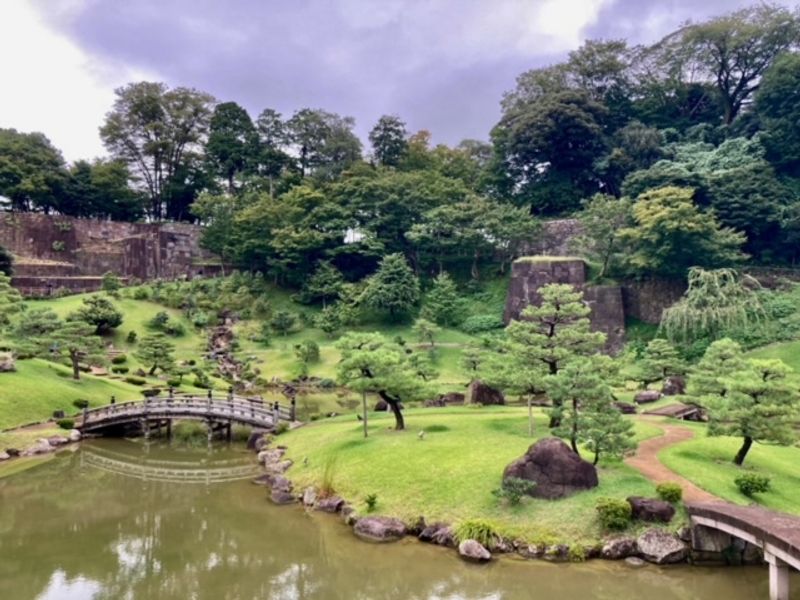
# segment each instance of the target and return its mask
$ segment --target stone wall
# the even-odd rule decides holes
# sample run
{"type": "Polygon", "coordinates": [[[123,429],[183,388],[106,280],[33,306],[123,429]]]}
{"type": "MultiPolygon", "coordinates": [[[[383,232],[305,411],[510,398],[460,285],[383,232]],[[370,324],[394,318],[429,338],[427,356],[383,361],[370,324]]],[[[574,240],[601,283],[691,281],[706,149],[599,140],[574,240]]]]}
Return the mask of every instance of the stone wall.
{"type": "Polygon", "coordinates": [[[77,292],[98,289],[103,274],[110,271],[125,279],[154,280],[217,274],[221,269],[220,261],[199,246],[201,227],[182,223],[127,223],[75,218],[31,213],[0,213],[0,243],[15,255],[15,271],[12,283],[27,295],[47,295],[59,289],[77,292]]]}
{"type": "Polygon", "coordinates": [[[511,281],[509,287],[504,314],[504,322],[519,318],[522,311],[526,306],[538,304],[541,300],[538,290],[543,286],[552,283],[565,283],[583,291],[585,300],[591,311],[589,316],[592,330],[601,331],[607,335],[606,351],[616,353],[623,347],[625,331],[625,314],[621,288],[617,286],[586,286],[586,265],[582,259],[570,257],[521,257],[512,266],[511,281]]]}
{"type": "Polygon", "coordinates": [[[573,240],[583,233],[583,227],[577,219],[561,219],[543,222],[541,231],[536,239],[524,244],[523,253],[530,256],[548,256],[561,257],[571,255],[574,251],[573,240]]]}
{"type": "Polygon", "coordinates": [[[656,324],[660,323],[662,312],[681,298],[686,289],[686,283],[680,280],[661,278],[651,278],[639,280],[631,280],[625,281],[622,288],[625,313],[627,317],[634,318],[647,323],[656,324]]]}

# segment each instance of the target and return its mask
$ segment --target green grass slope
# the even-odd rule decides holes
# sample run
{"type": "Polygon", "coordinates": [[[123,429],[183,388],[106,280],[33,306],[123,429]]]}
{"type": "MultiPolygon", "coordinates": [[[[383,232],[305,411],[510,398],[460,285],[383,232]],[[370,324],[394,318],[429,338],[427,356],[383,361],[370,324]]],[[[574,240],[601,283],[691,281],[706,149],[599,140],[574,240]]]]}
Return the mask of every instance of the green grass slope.
{"type": "MultiPolygon", "coordinates": [[[[621,499],[631,495],[653,495],[654,486],[637,472],[616,460],[600,465],[600,487],[557,501],[525,499],[520,506],[510,507],[491,494],[498,487],[506,465],[523,454],[535,440],[527,436],[528,421],[526,409],[513,407],[481,408],[410,409],[406,415],[408,430],[400,432],[393,431],[393,417],[384,413],[370,415],[370,436],[364,440],[360,423],[352,415],[314,423],[281,436],[280,443],[288,445],[288,455],[296,464],[286,473],[300,489],[307,485],[320,485],[327,465],[333,464],[333,486],[338,493],[357,505],[359,511],[364,511],[363,499],[368,494],[378,494],[377,513],[397,516],[412,521],[422,513],[429,521],[441,520],[454,523],[464,519],[480,517],[491,520],[502,532],[534,541],[591,543],[603,535],[595,517],[595,503],[599,497],[610,496],[621,499]],[[426,432],[423,440],[418,435],[422,429],[426,432]]],[[[536,436],[548,435],[545,414],[536,411],[536,436]]],[[[640,439],[658,434],[659,430],[651,425],[637,424],[640,439]]]]}

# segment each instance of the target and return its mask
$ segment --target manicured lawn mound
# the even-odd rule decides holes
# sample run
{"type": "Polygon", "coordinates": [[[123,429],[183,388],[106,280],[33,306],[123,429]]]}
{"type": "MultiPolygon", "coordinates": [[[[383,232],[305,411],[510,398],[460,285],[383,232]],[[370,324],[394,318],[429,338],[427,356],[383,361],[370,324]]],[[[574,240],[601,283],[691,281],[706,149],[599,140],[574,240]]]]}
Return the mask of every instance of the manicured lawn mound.
{"type": "Polygon", "coordinates": [[[120,400],[141,399],[140,388],[123,382],[82,374],[80,381],[74,381],[71,377],[71,369],[39,359],[17,361],[17,372],[0,374],[0,429],[7,428],[35,421],[40,421],[50,418],[54,410],[63,410],[69,414],[77,411],[71,404],[76,399],[87,399],[92,406],[107,404],[113,394],[120,400]]]}
{"type": "Polygon", "coordinates": [[[732,459],[741,445],[740,438],[722,437],[704,437],[704,429],[698,428],[695,439],[677,445],[661,452],[658,457],[667,467],[706,490],[728,501],[744,505],[752,503],[753,499],[744,496],[734,483],[734,479],[742,473],[751,472],[769,476],[771,480],[771,491],[756,495],[755,501],[767,508],[800,515],[800,448],[754,444],[747,457],[743,467],[734,466],[732,459]]]}
{"type": "Polygon", "coordinates": [[[780,359],[795,371],[796,373],[800,373],[800,340],[788,342],[772,344],[753,350],[747,353],[747,357],[762,359],[780,359]]]}
{"type": "MultiPolygon", "coordinates": [[[[600,487],[559,501],[550,501],[526,498],[520,506],[510,507],[492,495],[492,490],[498,487],[506,465],[523,454],[533,440],[527,436],[528,421],[525,408],[508,407],[475,409],[454,407],[441,409],[412,409],[407,411],[407,432],[394,432],[392,415],[370,414],[370,438],[363,439],[361,424],[351,415],[314,423],[281,436],[280,443],[285,443],[295,464],[287,473],[298,487],[321,484],[327,464],[333,461],[333,486],[337,492],[355,504],[360,513],[365,510],[363,499],[369,494],[378,494],[377,512],[411,521],[423,514],[429,521],[441,520],[453,523],[466,518],[488,518],[506,535],[517,535],[529,540],[591,543],[603,536],[594,514],[596,500],[603,495],[623,499],[630,495],[654,495],[654,485],[619,461],[600,465],[600,487]],[[426,431],[424,439],[419,438],[420,429],[426,431]]],[[[545,414],[536,413],[536,435],[548,434],[545,414]]],[[[640,438],[658,434],[657,427],[647,426],[639,434],[640,438]]]]}

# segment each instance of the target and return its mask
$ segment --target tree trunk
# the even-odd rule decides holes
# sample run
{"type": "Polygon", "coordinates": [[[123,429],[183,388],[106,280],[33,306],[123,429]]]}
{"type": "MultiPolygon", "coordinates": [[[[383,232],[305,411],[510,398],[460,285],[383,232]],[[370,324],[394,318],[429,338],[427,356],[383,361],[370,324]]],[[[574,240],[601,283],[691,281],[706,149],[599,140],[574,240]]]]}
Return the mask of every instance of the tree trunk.
{"type": "Polygon", "coordinates": [[[79,355],[76,353],[70,353],[71,363],[72,361],[73,379],[76,380],[80,380],[79,359],[79,355]]]}
{"type": "Polygon", "coordinates": [[[599,457],[600,455],[599,451],[596,450],[594,454],[594,456],[593,465],[597,465],[599,461],[599,457]]]}
{"type": "Polygon", "coordinates": [[[742,445],[740,449],[734,459],[734,463],[739,466],[742,465],[753,443],[753,438],[749,436],[744,436],[744,440],[742,445]]]}
{"type": "Polygon", "coordinates": [[[405,428],[404,419],[399,406],[400,403],[398,399],[391,398],[386,392],[380,390],[379,395],[390,407],[394,415],[396,422],[395,430],[404,430],[405,428]]]}
{"type": "Polygon", "coordinates": [[[477,281],[479,278],[478,259],[479,261],[479,253],[476,249],[473,256],[473,261],[471,267],[471,275],[472,279],[477,281]]]}
{"type": "Polygon", "coordinates": [[[528,431],[529,437],[534,437],[534,422],[532,406],[532,396],[529,394],[527,398],[528,418],[529,423],[528,426],[528,431]]]}
{"type": "Polygon", "coordinates": [[[366,396],[366,392],[362,392],[362,397],[363,429],[364,437],[367,438],[368,436],[368,414],[366,396]]]}
{"type": "Polygon", "coordinates": [[[158,366],[158,364],[154,364],[150,370],[149,371],[149,375],[152,376],[154,375],[156,370],[158,366]]]}
{"type": "Polygon", "coordinates": [[[573,407],[573,420],[571,433],[570,440],[572,450],[578,455],[580,455],[577,445],[578,426],[577,409],[578,411],[577,404],[578,404],[577,400],[573,399],[572,403],[573,407]]]}

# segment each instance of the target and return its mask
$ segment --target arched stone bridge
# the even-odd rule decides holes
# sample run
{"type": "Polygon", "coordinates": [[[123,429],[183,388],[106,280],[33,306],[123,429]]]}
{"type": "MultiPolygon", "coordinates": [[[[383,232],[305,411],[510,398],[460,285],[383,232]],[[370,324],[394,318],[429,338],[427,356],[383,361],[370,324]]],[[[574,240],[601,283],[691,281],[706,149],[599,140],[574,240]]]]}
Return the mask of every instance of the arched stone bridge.
{"type": "Polygon", "coordinates": [[[686,507],[694,527],[701,526],[724,532],[755,545],[763,550],[765,560],[769,565],[770,600],[789,600],[789,568],[800,570],[800,517],[772,511],[756,506],[740,506],[728,503],[688,503],[686,507]]]}
{"type": "Polygon", "coordinates": [[[84,410],[76,428],[83,433],[99,433],[116,427],[139,424],[147,435],[151,426],[158,427],[165,425],[170,433],[172,420],[195,420],[207,422],[211,431],[214,425],[227,428],[229,435],[231,424],[239,424],[267,430],[272,429],[281,421],[290,422],[295,420],[295,407],[293,402],[290,408],[276,403],[265,403],[261,400],[228,395],[225,399],[214,399],[210,393],[207,397],[199,396],[171,396],[163,398],[149,398],[144,400],[119,403],[114,402],[102,407],[84,410]]]}

